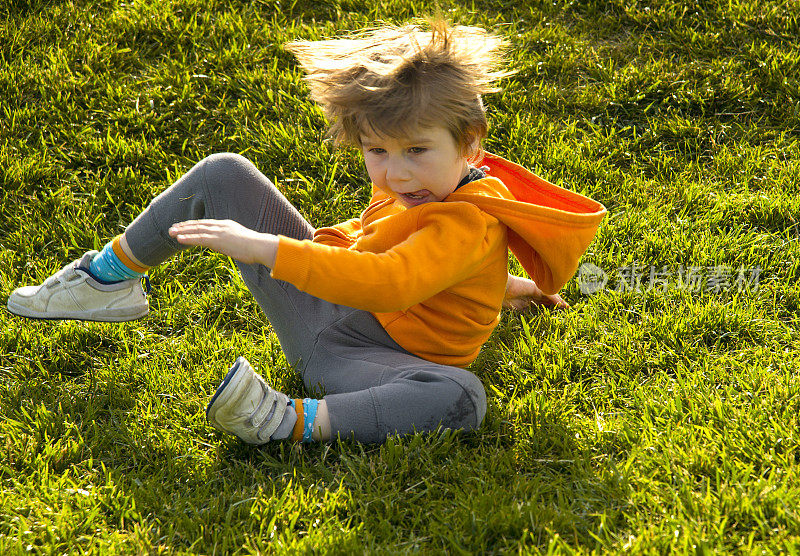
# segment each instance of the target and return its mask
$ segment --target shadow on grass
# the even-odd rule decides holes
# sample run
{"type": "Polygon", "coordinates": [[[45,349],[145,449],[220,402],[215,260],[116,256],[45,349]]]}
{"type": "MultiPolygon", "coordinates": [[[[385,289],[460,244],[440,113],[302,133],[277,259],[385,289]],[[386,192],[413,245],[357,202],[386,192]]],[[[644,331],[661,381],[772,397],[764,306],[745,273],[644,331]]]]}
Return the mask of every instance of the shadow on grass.
{"type": "Polygon", "coordinates": [[[55,6],[65,3],[65,0],[5,0],[0,3],[0,14],[10,18],[18,18],[23,19],[29,15],[39,13],[55,6]]]}
{"type": "Polygon", "coordinates": [[[459,547],[475,551],[498,551],[525,544],[546,549],[555,535],[572,547],[603,548],[600,538],[625,525],[626,483],[614,467],[599,464],[576,437],[580,433],[566,416],[528,404],[513,422],[503,421],[494,407],[480,431],[468,433],[450,431],[390,438],[382,445],[364,445],[349,441],[309,446],[278,442],[257,449],[215,432],[206,424],[202,404],[161,396],[143,382],[137,386],[125,373],[118,382],[102,370],[77,377],[64,376],[60,361],[48,361],[23,371],[28,375],[14,377],[21,388],[3,400],[7,459],[0,476],[33,490],[54,488],[42,477],[67,477],[76,487],[92,493],[91,504],[100,523],[92,526],[126,533],[136,528],[141,545],[209,551],[216,545],[239,550],[248,538],[264,548],[270,542],[263,530],[272,526],[277,537],[326,531],[352,544],[354,535],[363,546],[459,547]]]}
{"type": "Polygon", "coordinates": [[[616,466],[615,459],[622,453],[607,453],[600,447],[587,440],[588,431],[583,430],[574,414],[568,413],[561,414],[551,408],[538,407],[532,402],[521,406],[503,443],[513,459],[513,468],[516,474],[512,481],[514,494],[506,502],[511,505],[516,500],[525,500],[529,507],[528,541],[546,551],[553,539],[573,549],[606,550],[614,544],[614,538],[626,531],[630,508],[630,488],[625,473],[616,466]]]}

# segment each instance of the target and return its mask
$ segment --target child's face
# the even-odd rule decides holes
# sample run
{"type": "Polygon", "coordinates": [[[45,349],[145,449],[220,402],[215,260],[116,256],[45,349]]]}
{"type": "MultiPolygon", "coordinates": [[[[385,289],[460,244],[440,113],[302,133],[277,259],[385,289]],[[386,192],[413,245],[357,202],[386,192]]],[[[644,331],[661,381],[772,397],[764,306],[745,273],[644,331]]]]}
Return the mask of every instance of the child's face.
{"type": "Polygon", "coordinates": [[[370,132],[361,134],[362,149],[368,173],[374,185],[401,202],[408,208],[430,202],[441,201],[453,192],[461,180],[469,171],[468,160],[447,128],[435,126],[433,127],[419,127],[407,136],[391,137],[370,132]]]}

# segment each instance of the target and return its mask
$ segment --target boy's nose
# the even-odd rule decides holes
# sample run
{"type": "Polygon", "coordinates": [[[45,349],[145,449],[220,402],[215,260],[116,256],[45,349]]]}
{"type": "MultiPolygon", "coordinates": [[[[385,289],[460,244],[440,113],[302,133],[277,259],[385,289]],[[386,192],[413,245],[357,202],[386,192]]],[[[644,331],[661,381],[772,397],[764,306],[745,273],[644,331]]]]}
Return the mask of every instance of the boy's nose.
{"type": "Polygon", "coordinates": [[[386,170],[386,178],[388,182],[399,181],[406,181],[410,179],[410,175],[403,163],[398,161],[388,163],[386,170]]]}

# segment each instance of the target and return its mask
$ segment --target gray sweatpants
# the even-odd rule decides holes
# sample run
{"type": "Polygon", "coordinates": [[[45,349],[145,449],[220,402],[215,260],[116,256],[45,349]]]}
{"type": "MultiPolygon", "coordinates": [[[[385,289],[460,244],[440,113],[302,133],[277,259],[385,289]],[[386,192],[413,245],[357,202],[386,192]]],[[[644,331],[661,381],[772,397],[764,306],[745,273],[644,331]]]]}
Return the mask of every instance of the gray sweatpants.
{"type": "MultiPolygon", "coordinates": [[[[297,367],[309,391],[324,391],[329,412],[333,436],[352,437],[363,442],[383,442],[389,434],[433,431],[440,426],[456,429],[476,429],[481,423],[486,411],[485,393],[479,378],[464,369],[432,363],[407,352],[391,338],[372,314],[317,298],[299,290],[289,283],[272,279],[266,266],[237,263],[244,281],[274,328],[288,361],[297,367]]],[[[303,239],[312,239],[314,229],[263,174],[245,158],[234,154],[217,154],[204,159],[152,201],[148,208],[126,229],[126,238],[135,257],[148,266],[155,266],[185,247],[168,236],[168,229],[173,223],[199,218],[230,219],[257,231],[303,239]]]]}

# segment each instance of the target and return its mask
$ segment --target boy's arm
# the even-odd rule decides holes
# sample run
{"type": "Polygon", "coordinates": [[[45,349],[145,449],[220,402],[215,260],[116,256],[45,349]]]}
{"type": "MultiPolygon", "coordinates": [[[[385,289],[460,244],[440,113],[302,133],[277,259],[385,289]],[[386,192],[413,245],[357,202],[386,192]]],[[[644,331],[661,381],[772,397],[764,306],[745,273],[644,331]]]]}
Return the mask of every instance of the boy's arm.
{"type": "MultiPolygon", "coordinates": [[[[434,226],[422,228],[389,250],[379,253],[338,248],[307,241],[299,241],[281,236],[276,260],[271,274],[273,278],[290,282],[299,289],[327,301],[369,311],[385,313],[404,310],[472,276],[487,263],[487,256],[492,253],[491,242],[484,242],[485,232],[476,226],[471,230],[455,230],[449,233],[434,226]]],[[[503,290],[492,292],[490,288],[486,293],[488,303],[501,301],[503,290]]]]}
{"type": "MultiPolygon", "coordinates": [[[[227,255],[246,264],[262,264],[270,268],[274,267],[279,241],[278,236],[257,232],[230,220],[195,220],[174,224],[168,232],[181,244],[188,245],[203,246],[227,255]]],[[[503,304],[503,308],[521,311],[529,309],[536,305],[549,306],[559,309],[570,307],[559,295],[545,295],[532,280],[509,274],[503,304]]]]}
{"type": "Polygon", "coordinates": [[[502,308],[523,311],[531,308],[536,305],[551,307],[558,309],[564,309],[569,307],[569,304],[564,301],[558,294],[549,295],[545,295],[533,280],[520,277],[509,274],[502,308]]]}
{"type": "MultiPolygon", "coordinates": [[[[487,254],[493,251],[492,242],[486,242],[487,224],[478,209],[466,204],[457,216],[445,217],[436,206],[418,215],[420,228],[404,241],[381,253],[363,252],[256,232],[230,220],[200,220],[177,223],[168,232],[181,244],[207,247],[247,264],[259,263],[271,268],[273,277],[290,282],[303,291],[332,302],[370,311],[387,312],[403,310],[472,275],[485,264],[487,254]]],[[[498,240],[502,235],[494,234],[498,240]]]]}

